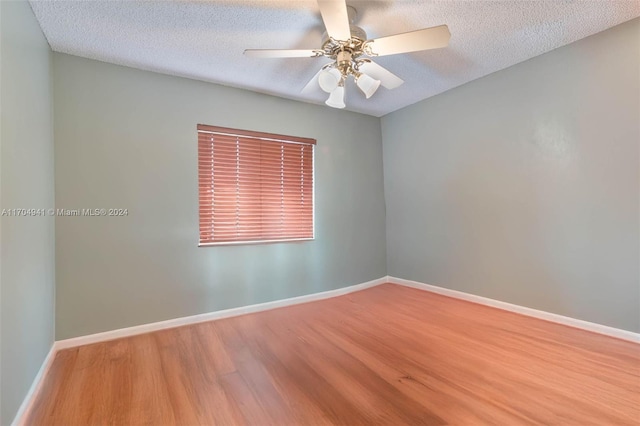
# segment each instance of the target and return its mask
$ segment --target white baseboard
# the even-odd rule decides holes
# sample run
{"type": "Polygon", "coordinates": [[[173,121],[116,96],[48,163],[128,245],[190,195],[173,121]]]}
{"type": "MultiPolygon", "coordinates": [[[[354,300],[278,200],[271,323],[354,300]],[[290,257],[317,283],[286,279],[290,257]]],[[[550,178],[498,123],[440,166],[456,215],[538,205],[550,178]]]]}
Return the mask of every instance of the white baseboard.
{"type": "Polygon", "coordinates": [[[517,305],[488,298],[458,291],[409,280],[388,276],[387,278],[389,282],[439,294],[480,304],[552,322],[601,334],[616,338],[633,342],[640,343],[640,334],[625,330],[590,322],[517,305]]]}
{"type": "Polygon", "coordinates": [[[315,301],[339,296],[379,285],[386,282],[388,277],[383,277],[378,279],[355,285],[317,293],[235,308],[217,311],[185,317],[125,328],[89,335],[57,341],[55,345],[57,350],[116,339],[150,332],[231,317],[315,301]]]}
{"type": "Polygon", "coordinates": [[[31,386],[28,391],[11,424],[11,426],[21,426],[26,425],[26,416],[30,411],[38,393],[43,384],[43,380],[51,366],[55,357],[57,350],[56,346],[54,342],[33,381],[31,386]]]}

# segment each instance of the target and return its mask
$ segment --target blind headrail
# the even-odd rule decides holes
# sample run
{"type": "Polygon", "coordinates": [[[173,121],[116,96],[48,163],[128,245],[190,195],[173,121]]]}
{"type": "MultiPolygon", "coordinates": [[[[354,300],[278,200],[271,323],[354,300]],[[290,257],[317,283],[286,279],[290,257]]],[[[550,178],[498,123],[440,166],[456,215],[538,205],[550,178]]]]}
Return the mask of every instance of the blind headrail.
{"type": "Polygon", "coordinates": [[[315,145],[317,140],[310,138],[296,137],[270,133],[250,131],[237,129],[213,126],[198,124],[197,129],[199,133],[219,134],[240,137],[247,137],[264,140],[286,143],[297,143],[311,145],[315,145]]]}

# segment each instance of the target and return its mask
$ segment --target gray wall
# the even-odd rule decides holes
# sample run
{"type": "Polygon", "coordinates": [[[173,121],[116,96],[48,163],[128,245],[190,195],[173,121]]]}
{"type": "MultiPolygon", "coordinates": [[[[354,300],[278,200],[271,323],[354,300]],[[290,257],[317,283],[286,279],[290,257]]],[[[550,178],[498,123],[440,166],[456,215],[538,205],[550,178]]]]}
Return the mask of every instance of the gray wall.
{"type": "Polygon", "coordinates": [[[206,83],[147,72],[61,54],[54,54],[56,204],[58,208],[128,208],[128,217],[56,217],[57,293],[56,338],[61,339],[168,319],[317,292],[368,281],[386,275],[385,224],[380,123],[377,118],[316,106],[206,83]],[[316,176],[315,241],[306,242],[198,248],[197,151],[196,123],[316,138],[315,171],[316,176]]]}
{"type": "MultiPolygon", "coordinates": [[[[53,165],[52,87],[50,76],[50,49],[27,2],[2,2],[0,4],[1,75],[0,154],[0,209],[24,208],[45,209],[54,206],[53,165]]],[[[6,425],[11,422],[53,343],[54,337],[54,217],[13,217],[1,216],[0,221],[0,324],[0,373],[1,379],[0,424],[6,425]]]]}
{"type": "Polygon", "coordinates": [[[387,207],[388,274],[633,331],[640,331],[639,227],[640,59],[640,20],[635,20],[465,85],[382,118],[385,191],[387,207]]]}

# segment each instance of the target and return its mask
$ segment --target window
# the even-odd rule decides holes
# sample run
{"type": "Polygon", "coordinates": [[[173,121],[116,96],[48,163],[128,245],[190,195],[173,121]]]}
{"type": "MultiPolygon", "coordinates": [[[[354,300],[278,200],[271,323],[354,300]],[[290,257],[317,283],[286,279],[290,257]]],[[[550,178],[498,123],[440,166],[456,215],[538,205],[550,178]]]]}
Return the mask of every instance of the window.
{"type": "Polygon", "coordinates": [[[314,239],[313,215],[313,163],[315,139],[302,138],[202,125],[198,125],[199,222],[200,234],[200,245],[224,244],[235,243],[314,239]]]}

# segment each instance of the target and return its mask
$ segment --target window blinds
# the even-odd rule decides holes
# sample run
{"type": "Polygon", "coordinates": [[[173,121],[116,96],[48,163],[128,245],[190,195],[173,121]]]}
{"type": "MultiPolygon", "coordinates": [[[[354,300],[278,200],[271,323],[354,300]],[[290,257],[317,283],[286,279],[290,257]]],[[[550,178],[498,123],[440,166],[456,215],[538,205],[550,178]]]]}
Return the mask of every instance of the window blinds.
{"type": "Polygon", "coordinates": [[[198,125],[199,220],[200,245],[227,243],[309,239],[313,238],[313,160],[315,140],[310,139],[202,125],[198,125]]]}

